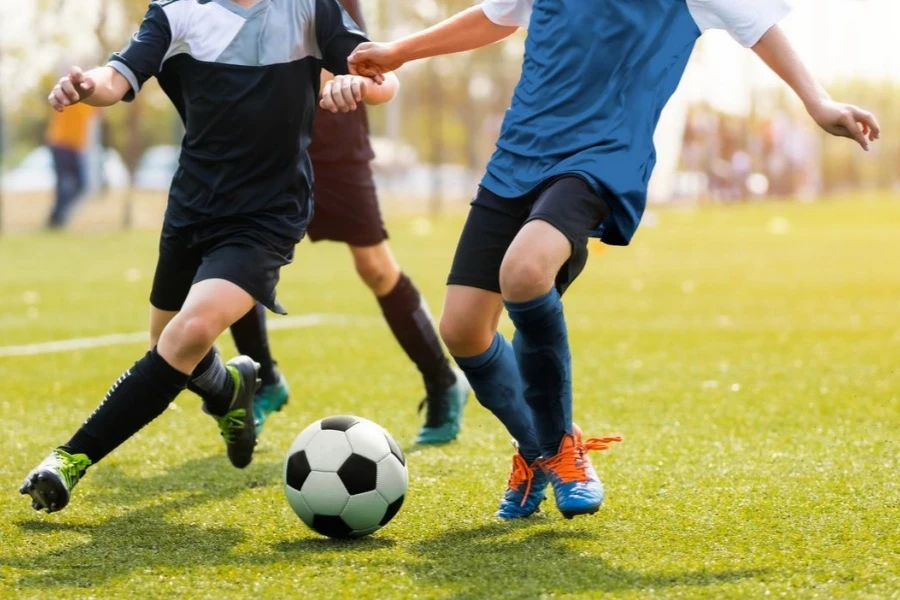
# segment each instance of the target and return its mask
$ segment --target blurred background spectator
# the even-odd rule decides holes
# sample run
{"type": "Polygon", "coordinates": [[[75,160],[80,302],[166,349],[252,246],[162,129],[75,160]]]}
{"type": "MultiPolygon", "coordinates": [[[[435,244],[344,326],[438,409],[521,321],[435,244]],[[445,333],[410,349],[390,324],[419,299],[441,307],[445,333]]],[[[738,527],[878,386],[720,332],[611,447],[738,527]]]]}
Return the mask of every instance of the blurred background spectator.
{"type": "MultiPolygon", "coordinates": [[[[900,72],[894,28],[900,20],[900,0],[794,0],[795,11],[783,24],[805,60],[834,95],[874,111],[882,121],[883,138],[864,159],[853,144],[826,142],[789,91],[766,70],[759,60],[720,31],[705,35],[696,49],[684,81],[664,114],[657,133],[657,166],[651,186],[651,203],[740,202],[764,198],[809,200],[873,189],[900,191],[900,72]]],[[[386,211],[426,213],[463,209],[490,155],[521,64],[525,34],[521,32],[503,42],[476,52],[407,65],[403,68],[400,98],[369,113],[377,158],[374,167],[386,211]]],[[[146,10],[147,0],[30,0],[24,3],[0,2],[0,129],[1,215],[5,230],[24,230],[41,227],[52,206],[52,161],[45,140],[48,112],[45,99],[59,61],[71,62],[73,55],[103,57],[123,46],[146,10]]],[[[88,191],[105,184],[107,193],[90,195],[90,210],[78,211],[79,227],[157,226],[177,159],[182,128],[172,107],[154,82],[149,82],[136,101],[102,112],[105,135],[101,141],[99,124],[89,128],[86,156],[88,191]]],[[[387,0],[363,0],[372,39],[390,39],[418,29],[471,5],[471,0],[420,0],[411,4],[387,0]]]]}

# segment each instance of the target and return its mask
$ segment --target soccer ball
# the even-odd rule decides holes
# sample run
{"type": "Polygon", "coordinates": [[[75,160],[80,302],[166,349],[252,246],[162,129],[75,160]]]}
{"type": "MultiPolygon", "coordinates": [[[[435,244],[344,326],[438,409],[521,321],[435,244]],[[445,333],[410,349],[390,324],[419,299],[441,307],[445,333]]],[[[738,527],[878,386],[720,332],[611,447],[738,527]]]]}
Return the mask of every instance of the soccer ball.
{"type": "Polygon", "coordinates": [[[304,523],[319,534],[334,538],[361,537],[373,533],[387,524],[401,508],[408,485],[408,474],[403,453],[391,435],[372,421],[353,416],[333,416],[315,422],[300,433],[290,448],[284,466],[285,491],[289,504],[304,523]]]}

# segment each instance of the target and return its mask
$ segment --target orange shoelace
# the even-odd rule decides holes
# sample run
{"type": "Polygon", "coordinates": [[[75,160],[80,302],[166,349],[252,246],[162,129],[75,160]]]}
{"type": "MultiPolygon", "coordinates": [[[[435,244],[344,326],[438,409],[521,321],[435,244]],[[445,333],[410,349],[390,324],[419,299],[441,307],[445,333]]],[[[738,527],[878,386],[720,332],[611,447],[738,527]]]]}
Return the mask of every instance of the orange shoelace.
{"type": "Polygon", "coordinates": [[[585,440],[576,439],[575,443],[563,450],[553,457],[541,462],[541,467],[547,472],[553,472],[564,483],[577,482],[585,482],[590,479],[587,472],[587,468],[590,463],[586,460],[586,451],[600,451],[608,449],[611,443],[623,441],[621,435],[601,438],[589,438],[585,440]]]}
{"type": "Polygon", "coordinates": [[[531,467],[518,451],[513,458],[512,472],[508,481],[509,490],[520,491],[523,485],[525,486],[524,492],[520,506],[524,506],[526,502],[531,490],[534,473],[531,467]]]}

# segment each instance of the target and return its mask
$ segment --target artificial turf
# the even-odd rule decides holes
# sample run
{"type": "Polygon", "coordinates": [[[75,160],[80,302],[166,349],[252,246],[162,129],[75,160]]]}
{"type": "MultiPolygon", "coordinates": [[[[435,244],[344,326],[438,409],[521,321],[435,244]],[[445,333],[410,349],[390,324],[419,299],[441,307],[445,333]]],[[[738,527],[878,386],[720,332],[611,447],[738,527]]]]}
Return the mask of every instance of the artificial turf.
{"type": "MultiPolygon", "coordinates": [[[[169,411],[86,475],[65,512],[36,514],[17,490],[25,474],[55,445],[65,441],[124,369],[144,351],[140,342],[48,354],[9,357],[9,346],[141,330],[146,326],[146,299],[156,256],[153,232],[11,236],[0,240],[0,402],[5,433],[0,439],[0,597],[384,598],[693,597],[899,598],[900,582],[900,200],[882,197],[800,204],[658,209],[630,247],[599,250],[565,300],[575,359],[576,419],[588,435],[622,433],[626,441],[592,458],[607,486],[607,503],[598,515],[565,521],[548,500],[541,515],[518,524],[497,523],[491,516],[505,484],[511,454],[507,434],[473,399],[458,442],[439,448],[410,448],[421,417],[416,415],[422,384],[379,317],[378,306],[352,272],[348,251],[338,245],[303,243],[282,279],[279,298],[293,314],[344,315],[347,320],[271,332],[274,352],[294,391],[290,405],[267,424],[254,463],[243,472],[229,467],[214,423],[200,412],[198,399],[185,392],[169,411]],[[411,486],[404,509],[388,527],[365,540],[335,543],[308,531],[290,509],[280,487],[283,456],[295,435],[316,418],[349,412],[384,425],[407,449],[411,486]]],[[[427,226],[402,219],[391,222],[392,244],[401,263],[439,313],[443,282],[462,220],[448,216],[427,226]]],[[[226,335],[221,344],[227,355],[234,350],[226,335]]]]}

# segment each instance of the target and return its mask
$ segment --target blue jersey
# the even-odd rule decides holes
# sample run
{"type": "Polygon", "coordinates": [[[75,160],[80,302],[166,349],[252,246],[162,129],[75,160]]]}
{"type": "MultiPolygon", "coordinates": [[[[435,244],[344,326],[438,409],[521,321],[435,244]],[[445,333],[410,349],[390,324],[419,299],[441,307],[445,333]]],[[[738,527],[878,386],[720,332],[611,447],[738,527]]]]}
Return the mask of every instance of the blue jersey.
{"type": "Polygon", "coordinates": [[[496,149],[481,185],[502,198],[523,196],[554,177],[569,174],[583,177],[610,205],[610,216],[594,234],[610,244],[627,245],[635,232],[646,205],[647,185],[655,163],[653,136],[662,109],[678,85],[697,39],[708,28],[726,29],[741,43],[749,48],[790,11],[786,0],[483,0],[482,9],[487,17],[499,25],[528,27],[522,74],[504,119],[496,149]]]}

